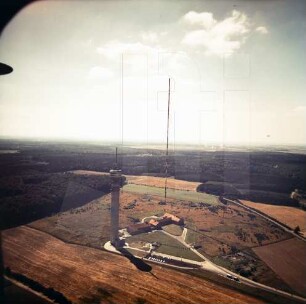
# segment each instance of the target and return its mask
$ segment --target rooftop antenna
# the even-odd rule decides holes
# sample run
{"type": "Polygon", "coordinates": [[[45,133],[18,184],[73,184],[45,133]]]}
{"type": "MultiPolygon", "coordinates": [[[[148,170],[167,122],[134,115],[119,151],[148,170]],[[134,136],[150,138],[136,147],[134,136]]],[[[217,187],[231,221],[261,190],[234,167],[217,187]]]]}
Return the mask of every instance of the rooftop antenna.
{"type": "Polygon", "coordinates": [[[167,135],[166,152],[165,169],[165,176],[166,174],[165,181],[165,191],[164,195],[165,199],[165,203],[167,203],[167,185],[168,167],[168,163],[169,145],[169,130],[170,112],[170,79],[169,77],[168,84],[168,100],[167,117],[167,135]]]}

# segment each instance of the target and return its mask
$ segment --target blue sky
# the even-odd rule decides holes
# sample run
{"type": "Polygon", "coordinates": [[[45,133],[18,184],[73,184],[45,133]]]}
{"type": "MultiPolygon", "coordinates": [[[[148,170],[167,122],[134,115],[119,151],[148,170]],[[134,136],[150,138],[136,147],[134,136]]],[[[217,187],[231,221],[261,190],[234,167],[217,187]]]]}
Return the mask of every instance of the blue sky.
{"type": "Polygon", "coordinates": [[[14,66],[14,73],[1,78],[0,109],[0,136],[50,138],[64,138],[109,141],[165,142],[166,126],[167,82],[171,78],[171,110],[170,139],[172,143],[213,144],[304,144],[306,139],[305,66],[306,26],[305,21],[306,1],[262,1],[81,1],[41,1],[26,7],[7,25],[0,39],[0,60],[14,66]]]}

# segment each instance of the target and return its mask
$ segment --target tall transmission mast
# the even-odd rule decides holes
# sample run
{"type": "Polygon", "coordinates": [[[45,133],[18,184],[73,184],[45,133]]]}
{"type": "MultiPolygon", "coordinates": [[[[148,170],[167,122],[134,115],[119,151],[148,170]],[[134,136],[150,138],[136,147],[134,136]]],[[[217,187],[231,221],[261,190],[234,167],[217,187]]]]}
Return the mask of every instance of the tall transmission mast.
{"type": "Polygon", "coordinates": [[[165,199],[165,203],[167,203],[167,184],[168,168],[168,164],[169,146],[169,132],[170,114],[170,79],[169,77],[168,86],[168,99],[167,116],[167,135],[166,152],[165,169],[165,176],[166,174],[165,181],[165,191],[164,195],[165,199]]]}
{"type": "Polygon", "coordinates": [[[118,169],[118,162],[117,153],[118,151],[116,147],[116,161],[115,168],[110,170],[111,186],[111,219],[110,240],[112,245],[116,248],[120,247],[119,231],[118,233],[119,227],[119,216],[120,196],[121,174],[121,170],[118,169]]]}

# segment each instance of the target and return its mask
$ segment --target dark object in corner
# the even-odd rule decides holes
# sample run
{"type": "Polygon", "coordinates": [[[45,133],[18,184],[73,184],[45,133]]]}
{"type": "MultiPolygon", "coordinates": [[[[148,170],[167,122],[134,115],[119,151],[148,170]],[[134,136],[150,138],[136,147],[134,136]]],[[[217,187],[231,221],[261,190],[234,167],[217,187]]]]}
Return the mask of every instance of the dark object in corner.
{"type": "Polygon", "coordinates": [[[0,75],[3,75],[11,73],[13,70],[13,68],[8,65],[5,64],[0,62],[0,75]]]}

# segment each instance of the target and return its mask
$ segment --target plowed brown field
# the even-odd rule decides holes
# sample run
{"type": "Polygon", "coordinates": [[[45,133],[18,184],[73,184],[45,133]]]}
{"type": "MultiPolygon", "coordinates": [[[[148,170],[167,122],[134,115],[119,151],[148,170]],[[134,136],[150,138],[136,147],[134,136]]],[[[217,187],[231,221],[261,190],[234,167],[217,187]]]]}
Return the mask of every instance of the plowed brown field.
{"type": "Polygon", "coordinates": [[[25,226],[3,231],[3,246],[5,266],[9,266],[13,271],[21,273],[37,281],[46,286],[52,287],[63,294],[75,303],[95,303],[100,301],[104,303],[215,303],[263,303],[262,301],[196,277],[178,272],[174,270],[153,265],[151,273],[139,271],[126,258],[99,250],[82,246],[67,244],[43,232],[25,226]]]}
{"type": "Polygon", "coordinates": [[[294,238],[273,244],[268,245],[255,248],[252,250],[278,275],[294,290],[305,297],[306,293],[306,245],[304,241],[299,240],[294,238]]]}

